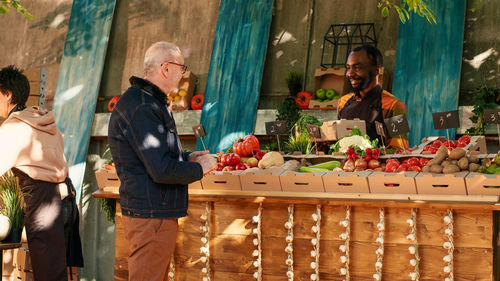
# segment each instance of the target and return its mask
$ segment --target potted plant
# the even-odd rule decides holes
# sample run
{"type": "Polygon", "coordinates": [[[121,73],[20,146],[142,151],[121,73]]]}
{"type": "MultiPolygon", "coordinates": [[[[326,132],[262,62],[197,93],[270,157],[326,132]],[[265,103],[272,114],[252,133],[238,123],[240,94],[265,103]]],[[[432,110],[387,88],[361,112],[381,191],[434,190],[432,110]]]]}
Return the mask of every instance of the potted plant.
{"type": "Polygon", "coordinates": [[[286,78],[285,76],[285,81],[289,89],[290,95],[290,96],[295,97],[296,97],[298,93],[302,91],[302,75],[296,71],[292,70],[288,72],[286,78]]]}
{"type": "Polygon", "coordinates": [[[8,217],[11,223],[11,229],[9,234],[4,240],[4,242],[19,243],[21,239],[21,235],[23,226],[24,213],[23,206],[23,199],[25,195],[22,191],[20,187],[18,178],[14,176],[11,172],[6,173],[0,177],[0,197],[3,201],[3,205],[0,209],[0,213],[8,217]]]}

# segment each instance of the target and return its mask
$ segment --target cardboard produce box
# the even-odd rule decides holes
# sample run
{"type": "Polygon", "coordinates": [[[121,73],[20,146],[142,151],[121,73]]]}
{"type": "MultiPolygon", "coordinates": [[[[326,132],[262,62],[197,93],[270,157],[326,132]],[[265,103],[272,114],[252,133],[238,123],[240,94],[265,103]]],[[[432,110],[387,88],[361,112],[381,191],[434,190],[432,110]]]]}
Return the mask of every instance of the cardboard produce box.
{"type": "Polygon", "coordinates": [[[214,171],[209,174],[205,175],[201,180],[203,189],[206,190],[241,190],[240,175],[242,171],[234,171],[226,172],[218,171],[214,171]]]}
{"type": "Polygon", "coordinates": [[[487,152],[487,148],[486,143],[485,136],[471,136],[470,141],[470,143],[466,146],[464,148],[473,154],[486,154],[487,152]]]}
{"type": "Polygon", "coordinates": [[[183,76],[179,84],[179,91],[182,90],[186,91],[187,94],[179,101],[172,101],[171,106],[172,110],[178,111],[182,110],[186,110],[190,108],[191,99],[193,95],[196,82],[196,76],[190,71],[186,71],[183,76]]]}
{"type": "Polygon", "coordinates": [[[245,170],[240,174],[241,188],[242,190],[255,191],[282,191],[280,179],[280,175],[285,171],[279,167],[270,167],[272,168],[265,169],[253,168],[245,170]]]}
{"type": "Polygon", "coordinates": [[[325,191],[322,177],[325,173],[324,172],[304,173],[289,171],[285,171],[280,177],[281,187],[284,192],[323,192],[325,191]]]}
{"type": "Polygon", "coordinates": [[[196,181],[188,185],[188,189],[202,189],[202,185],[201,180],[197,181],[196,181]]]}
{"type": "Polygon", "coordinates": [[[96,178],[98,187],[102,190],[108,192],[118,192],[119,187],[120,185],[120,181],[116,173],[116,169],[110,170],[109,170],[102,168],[102,169],[96,172],[95,173],[96,178]]]}
{"type": "Polygon", "coordinates": [[[323,124],[320,128],[321,138],[312,138],[313,142],[335,141],[344,136],[350,134],[351,130],[355,127],[357,127],[361,130],[363,134],[366,134],[366,124],[364,120],[355,119],[351,120],[341,119],[342,120],[327,121],[323,122],[323,124]]]}
{"type": "MultiPolygon", "coordinates": [[[[348,88],[347,84],[347,80],[345,78],[345,73],[346,69],[339,67],[332,68],[316,68],[314,76],[315,83],[313,95],[318,89],[322,88],[326,90],[333,89],[337,92],[340,97],[345,94],[348,88]]],[[[320,102],[316,100],[311,99],[309,105],[309,109],[337,109],[338,99],[336,99],[326,102],[320,102]]]]}
{"type": "Polygon", "coordinates": [[[352,193],[370,193],[369,185],[368,181],[368,177],[371,173],[370,171],[350,172],[333,171],[331,172],[326,172],[323,176],[323,181],[325,189],[325,192],[352,193]]]}
{"type": "Polygon", "coordinates": [[[368,176],[368,180],[370,187],[370,193],[385,193],[408,194],[417,194],[417,190],[415,180],[415,176],[419,173],[416,172],[390,173],[382,172],[374,172],[368,176]]]}
{"type": "Polygon", "coordinates": [[[469,172],[465,171],[466,172],[462,172],[451,174],[444,174],[426,173],[422,172],[416,175],[415,180],[418,194],[432,194],[463,195],[467,195],[467,192],[465,184],[465,178],[469,172]]]}
{"type": "Polygon", "coordinates": [[[500,175],[488,174],[479,173],[475,172],[472,172],[467,175],[465,179],[466,183],[467,193],[470,195],[487,195],[500,196],[500,175]]]}

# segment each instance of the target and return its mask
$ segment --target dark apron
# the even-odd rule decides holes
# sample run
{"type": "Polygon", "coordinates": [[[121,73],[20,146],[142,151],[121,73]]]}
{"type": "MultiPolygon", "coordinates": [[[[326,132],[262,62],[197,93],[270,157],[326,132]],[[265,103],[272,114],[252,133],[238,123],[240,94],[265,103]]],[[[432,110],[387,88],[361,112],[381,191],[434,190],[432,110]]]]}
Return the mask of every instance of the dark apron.
{"type": "Polygon", "coordinates": [[[359,97],[355,95],[348,100],[343,108],[339,114],[339,119],[345,119],[352,120],[356,118],[366,121],[366,126],[367,134],[370,138],[372,140],[378,139],[381,144],[381,137],[377,133],[375,125],[375,121],[383,123],[382,102],[381,100],[382,96],[382,89],[380,85],[378,85],[367,93],[365,95],[360,101],[358,101],[359,97]]]}

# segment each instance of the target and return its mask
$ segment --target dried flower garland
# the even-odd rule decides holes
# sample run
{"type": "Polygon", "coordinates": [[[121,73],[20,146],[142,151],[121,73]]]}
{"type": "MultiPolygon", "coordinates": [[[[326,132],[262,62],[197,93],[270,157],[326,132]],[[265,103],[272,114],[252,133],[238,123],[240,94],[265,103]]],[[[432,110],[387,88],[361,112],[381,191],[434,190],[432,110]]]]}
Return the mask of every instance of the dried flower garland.
{"type": "Polygon", "coordinates": [[[410,275],[411,280],[414,280],[419,281],[420,276],[419,271],[419,266],[420,258],[418,250],[417,231],[417,210],[412,208],[411,213],[411,218],[406,221],[408,224],[410,228],[410,233],[406,238],[412,242],[413,242],[413,245],[409,247],[409,251],[411,255],[414,255],[414,258],[410,260],[410,265],[414,266],[415,268],[413,272],[410,272],[409,277],[410,275]]]}
{"type": "Polygon", "coordinates": [[[206,202],[205,213],[200,216],[201,220],[205,222],[200,228],[202,235],[201,242],[205,245],[200,248],[200,253],[201,251],[202,256],[200,260],[205,263],[205,267],[202,270],[203,277],[202,280],[205,281],[210,281],[210,246],[209,244],[210,238],[209,236],[211,211],[210,202],[206,202]]]}
{"type": "Polygon", "coordinates": [[[258,268],[256,269],[258,270],[253,273],[254,278],[260,281],[262,280],[262,252],[261,245],[262,241],[261,232],[262,210],[262,203],[260,203],[259,206],[258,210],[258,214],[252,218],[253,223],[257,224],[256,228],[253,228],[252,233],[258,236],[257,237],[253,239],[253,244],[258,248],[253,251],[253,255],[256,259],[253,263],[254,267],[258,268]]]}
{"type": "Polygon", "coordinates": [[[339,249],[345,254],[340,257],[341,264],[342,262],[344,265],[340,270],[340,274],[345,276],[345,277],[344,281],[349,281],[350,279],[349,267],[350,255],[349,256],[350,251],[349,247],[350,241],[350,216],[351,208],[350,206],[346,206],[346,215],[345,219],[340,221],[339,223],[345,228],[345,232],[344,232],[339,235],[340,239],[345,240],[344,244],[339,247],[339,249]]]}
{"type": "Polygon", "coordinates": [[[377,225],[377,229],[379,233],[379,235],[376,241],[379,245],[379,248],[376,250],[377,260],[375,264],[376,273],[373,276],[374,280],[378,280],[376,281],[382,280],[382,269],[383,265],[384,249],[384,243],[385,223],[385,219],[384,208],[380,208],[379,211],[379,222],[377,225]]]}
{"type": "Polygon", "coordinates": [[[316,212],[312,214],[313,221],[316,223],[311,227],[311,231],[316,234],[316,238],[311,239],[311,243],[313,247],[313,249],[311,252],[311,257],[315,259],[314,260],[310,265],[313,270],[315,270],[315,272],[314,273],[310,275],[310,280],[315,281],[319,281],[319,267],[320,245],[320,240],[321,218],[321,205],[317,205],[316,210],[316,212]]]}
{"type": "Polygon", "coordinates": [[[453,240],[454,231],[453,224],[454,220],[453,216],[453,212],[452,210],[448,210],[448,215],[443,218],[444,223],[447,225],[445,232],[446,237],[447,235],[448,241],[444,242],[442,247],[448,250],[448,254],[447,255],[443,257],[443,261],[447,263],[442,270],[449,275],[445,278],[445,281],[454,281],[453,264],[454,245],[453,240]]]}
{"type": "Polygon", "coordinates": [[[288,280],[289,281],[293,281],[294,277],[293,260],[293,240],[294,210],[294,204],[290,204],[288,207],[288,220],[285,224],[285,227],[288,231],[286,238],[287,245],[285,249],[285,251],[288,255],[286,260],[285,262],[288,267],[287,273],[286,273],[288,280]]]}

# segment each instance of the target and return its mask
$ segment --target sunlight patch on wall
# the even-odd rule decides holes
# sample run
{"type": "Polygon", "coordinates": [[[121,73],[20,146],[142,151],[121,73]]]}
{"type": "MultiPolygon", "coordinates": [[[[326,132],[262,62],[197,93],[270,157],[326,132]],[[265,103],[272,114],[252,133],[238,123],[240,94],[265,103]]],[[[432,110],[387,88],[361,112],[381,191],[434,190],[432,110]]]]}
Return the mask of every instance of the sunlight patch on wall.
{"type": "Polygon", "coordinates": [[[498,53],[492,48],[491,48],[486,51],[482,53],[477,55],[471,60],[465,59],[464,57],[464,61],[470,64],[473,68],[478,69],[479,69],[486,59],[492,55],[496,55],[498,53]]]}

